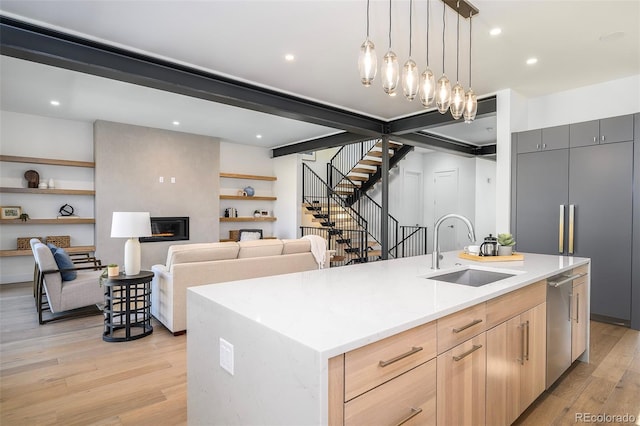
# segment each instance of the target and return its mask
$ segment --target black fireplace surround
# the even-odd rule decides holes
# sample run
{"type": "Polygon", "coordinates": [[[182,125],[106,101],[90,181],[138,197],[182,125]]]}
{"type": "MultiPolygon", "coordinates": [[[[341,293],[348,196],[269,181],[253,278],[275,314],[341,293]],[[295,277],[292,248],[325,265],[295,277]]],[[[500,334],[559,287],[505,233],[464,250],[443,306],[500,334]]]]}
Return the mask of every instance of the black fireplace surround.
{"type": "Polygon", "coordinates": [[[139,241],[144,243],[149,242],[189,240],[189,217],[151,217],[151,223],[152,237],[140,237],[139,241]]]}

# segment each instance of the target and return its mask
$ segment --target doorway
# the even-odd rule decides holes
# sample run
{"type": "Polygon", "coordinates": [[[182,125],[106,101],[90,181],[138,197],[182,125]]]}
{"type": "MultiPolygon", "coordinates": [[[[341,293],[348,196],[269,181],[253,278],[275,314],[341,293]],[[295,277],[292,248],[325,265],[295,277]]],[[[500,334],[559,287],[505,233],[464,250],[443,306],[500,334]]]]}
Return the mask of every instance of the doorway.
{"type": "MultiPolygon", "coordinates": [[[[441,217],[447,214],[458,212],[458,169],[447,170],[434,172],[434,224],[441,217]]],[[[450,251],[458,248],[456,226],[459,224],[452,220],[448,220],[439,228],[439,239],[440,251],[450,251]]]]}

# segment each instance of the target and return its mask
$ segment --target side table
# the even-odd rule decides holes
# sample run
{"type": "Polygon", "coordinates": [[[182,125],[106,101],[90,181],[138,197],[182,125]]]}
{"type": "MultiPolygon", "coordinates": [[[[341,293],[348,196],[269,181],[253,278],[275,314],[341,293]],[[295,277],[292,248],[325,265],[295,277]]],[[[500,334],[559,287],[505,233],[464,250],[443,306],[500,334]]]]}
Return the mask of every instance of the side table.
{"type": "Polygon", "coordinates": [[[154,274],[150,271],[143,271],[135,275],[126,275],[122,273],[117,276],[106,278],[103,283],[105,287],[104,327],[103,340],[109,342],[117,342],[135,340],[146,336],[154,332],[151,323],[151,282],[154,274]]]}

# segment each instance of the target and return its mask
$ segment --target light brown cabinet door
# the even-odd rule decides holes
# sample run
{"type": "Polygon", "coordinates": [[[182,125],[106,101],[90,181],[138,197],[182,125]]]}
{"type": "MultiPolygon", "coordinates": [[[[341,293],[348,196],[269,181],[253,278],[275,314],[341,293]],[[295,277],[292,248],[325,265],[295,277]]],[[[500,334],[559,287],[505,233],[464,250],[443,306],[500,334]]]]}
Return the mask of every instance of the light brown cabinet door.
{"type": "Polygon", "coordinates": [[[574,281],[573,293],[571,310],[572,326],[572,335],[571,356],[572,362],[576,360],[586,349],[586,341],[588,322],[586,317],[588,300],[586,290],[586,277],[582,277],[581,279],[574,281]]]}
{"type": "Polygon", "coordinates": [[[521,314],[520,321],[524,328],[525,338],[525,343],[524,362],[522,365],[520,377],[520,410],[519,415],[545,390],[546,364],[546,302],[521,314]]]}
{"type": "Polygon", "coordinates": [[[439,355],[437,359],[437,424],[442,425],[473,425],[480,426],[485,424],[485,406],[486,362],[486,333],[482,333],[439,355]]]}
{"type": "Polygon", "coordinates": [[[431,360],[369,391],[345,404],[345,426],[389,425],[422,426],[436,425],[436,359],[431,360]]]}

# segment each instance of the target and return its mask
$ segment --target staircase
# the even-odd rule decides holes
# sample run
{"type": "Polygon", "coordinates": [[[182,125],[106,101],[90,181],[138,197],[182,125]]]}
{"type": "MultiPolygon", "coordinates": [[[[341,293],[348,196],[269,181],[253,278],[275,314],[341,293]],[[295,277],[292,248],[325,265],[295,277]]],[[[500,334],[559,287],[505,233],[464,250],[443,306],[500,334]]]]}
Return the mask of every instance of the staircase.
{"type": "MultiPolygon", "coordinates": [[[[305,164],[303,164],[303,219],[301,229],[302,235],[313,234],[320,235],[329,242],[329,249],[336,251],[331,260],[332,266],[336,266],[380,260],[382,255],[381,244],[382,207],[366,193],[382,178],[382,144],[380,140],[371,140],[343,146],[327,165],[327,183],[305,164]]],[[[414,227],[400,226],[394,216],[388,215],[388,232],[387,239],[390,257],[402,257],[426,254],[427,227],[414,227]]],[[[390,141],[389,146],[389,168],[393,167],[414,148],[390,141]]]]}

